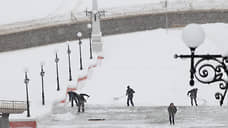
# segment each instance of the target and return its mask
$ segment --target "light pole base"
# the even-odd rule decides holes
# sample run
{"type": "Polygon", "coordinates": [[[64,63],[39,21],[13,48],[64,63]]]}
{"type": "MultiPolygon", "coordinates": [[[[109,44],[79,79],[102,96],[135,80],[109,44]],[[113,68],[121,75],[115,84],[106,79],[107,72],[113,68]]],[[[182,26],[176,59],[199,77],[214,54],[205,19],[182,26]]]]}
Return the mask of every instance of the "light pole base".
{"type": "Polygon", "coordinates": [[[100,32],[101,33],[93,34],[92,32],[92,51],[98,53],[98,52],[102,52],[103,50],[102,37],[102,33],[100,32]]]}
{"type": "Polygon", "coordinates": [[[102,52],[103,50],[103,44],[100,42],[93,42],[92,47],[93,52],[98,53],[102,52]]]}
{"type": "Polygon", "coordinates": [[[92,39],[92,43],[96,43],[94,42],[101,43],[102,41],[102,33],[100,32],[96,33],[92,33],[91,37],[92,39]]]}

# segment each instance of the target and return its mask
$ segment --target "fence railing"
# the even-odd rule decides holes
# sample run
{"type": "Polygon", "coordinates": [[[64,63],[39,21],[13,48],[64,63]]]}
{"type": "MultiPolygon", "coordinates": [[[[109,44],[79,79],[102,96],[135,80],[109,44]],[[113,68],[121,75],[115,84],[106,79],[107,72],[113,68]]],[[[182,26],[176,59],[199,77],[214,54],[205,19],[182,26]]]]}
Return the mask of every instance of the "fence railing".
{"type": "Polygon", "coordinates": [[[12,101],[4,100],[0,100],[0,113],[22,113],[27,109],[27,105],[25,101],[12,101]]]}

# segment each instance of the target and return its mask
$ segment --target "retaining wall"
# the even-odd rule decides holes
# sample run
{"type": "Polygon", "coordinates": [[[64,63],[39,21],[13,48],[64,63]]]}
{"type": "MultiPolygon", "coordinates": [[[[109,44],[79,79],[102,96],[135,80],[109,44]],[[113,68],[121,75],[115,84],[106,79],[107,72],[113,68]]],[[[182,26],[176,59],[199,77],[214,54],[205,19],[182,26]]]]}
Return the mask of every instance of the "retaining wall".
{"type": "MultiPolygon", "coordinates": [[[[64,24],[60,24],[47,27],[43,27],[24,31],[14,33],[10,33],[2,35],[0,35],[0,52],[12,50],[20,49],[49,44],[67,41],[68,40],[77,40],[76,34],[79,30],[83,33],[83,37],[86,38],[88,37],[88,31],[86,26],[89,21],[85,20],[80,22],[64,24]]],[[[139,31],[148,30],[159,28],[166,28],[166,13],[162,12],[164,13],[150,14],[134,15],[113,17],[111,18],[103,18],[101,21],[101,27],[103,35],[108,35],[133,32],[139,31]]],[[[194,10],[190,11],[167,12],[168,20],[168,27],[177,27],[184,26],[190,23],[198,23],[200,24],[221,22],[228,23],[228,10],[194,10]]]]}

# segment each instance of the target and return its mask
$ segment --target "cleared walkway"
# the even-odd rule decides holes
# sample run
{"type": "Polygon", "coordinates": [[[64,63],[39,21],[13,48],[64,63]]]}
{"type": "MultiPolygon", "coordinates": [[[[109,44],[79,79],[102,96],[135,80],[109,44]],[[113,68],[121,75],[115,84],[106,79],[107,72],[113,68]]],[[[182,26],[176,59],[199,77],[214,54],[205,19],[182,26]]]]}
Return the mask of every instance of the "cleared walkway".
{"type": "MultiPolygon", "coordinates": [[[[170,127],[168,119],[167,107],[140,107],[140,106],[132,108],[122,107],[92,106],[88,106],[85,113],[77,113],[76,107],[72,109],[71,107],[65,108],[60,108],[56,109],[53,113],[41,119],[38,124],[38,128],[60,128],[58,127],[65,128],[168,128],[170,127]]],[[[178,111],[176,115],[176,123],[175,128],[228,128],[228,107],[211,107],[207,106],[201,107],[180,107],[176,106],[178,107],[178,111]]]]}

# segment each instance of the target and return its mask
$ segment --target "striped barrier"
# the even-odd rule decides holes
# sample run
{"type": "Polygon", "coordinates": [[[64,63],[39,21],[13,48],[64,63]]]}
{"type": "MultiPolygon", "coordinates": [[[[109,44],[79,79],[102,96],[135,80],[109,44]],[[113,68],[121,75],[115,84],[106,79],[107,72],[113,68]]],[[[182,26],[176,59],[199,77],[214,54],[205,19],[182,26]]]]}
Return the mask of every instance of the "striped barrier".
{"type": "Polygon", "coordinates": [[[9,126],[10,124],[10,128],[37,128],[37,124],[36,121],[10,121],[9,126]]]}
{"type": "MultiPolygon", "coordinates": [[[[97,60],[96,64],[91,65],[88,67],[88,71],[90,70],[93,68],[96,68],[99,63],[101,63],[101,61],[105,58],[102,56],[97,56],[97,60]]],[[[87,74],[78,78],[77,80],[77,84],[78,86],[82,83],[88,79],[88,73],[87,71],[87,74]]],[[[65,99],[62,100],[58,103],[66,103],[67,96],[67,92],[71,91],[75,91],[79,88],[73,87],[68,87],[66,91],[66,94],[65,99]]]]}

